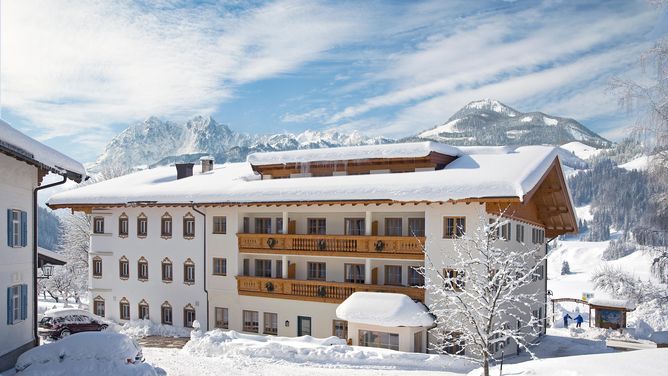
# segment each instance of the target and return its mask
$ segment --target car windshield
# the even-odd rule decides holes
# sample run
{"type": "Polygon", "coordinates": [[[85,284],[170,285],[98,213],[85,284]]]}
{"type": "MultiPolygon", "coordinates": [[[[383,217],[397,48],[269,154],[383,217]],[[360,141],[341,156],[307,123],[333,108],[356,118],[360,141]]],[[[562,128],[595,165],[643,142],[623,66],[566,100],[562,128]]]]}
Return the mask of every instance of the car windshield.
{"type": "Polygon", "coordinates": [[[40,324],[46,324],[51,323],[52,319],[51,317],[46,317],[47,316],[43,317],[40,321],[40,324]]]}

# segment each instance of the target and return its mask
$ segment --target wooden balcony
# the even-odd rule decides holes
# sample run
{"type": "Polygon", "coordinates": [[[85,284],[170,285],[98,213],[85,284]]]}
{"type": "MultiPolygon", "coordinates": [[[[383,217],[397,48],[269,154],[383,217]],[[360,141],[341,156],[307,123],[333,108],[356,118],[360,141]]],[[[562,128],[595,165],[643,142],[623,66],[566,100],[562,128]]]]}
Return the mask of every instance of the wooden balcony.
{"type": "Polygon", "coordinates": [[[332,282],[288,279],[241,276],[237,276],[238,294],[240,295],[311,301],[327,303],[341,303],[353,293],[358,291],[402,293],[413,299],[424,302],[425,290],[421,288],[415,287],[361,284],[340,282],[332,282]]]}
{"type": "Polygon", "coordinates": [[[388,258],[397,259],[424,260],[423,248],[425,237],[397,236],[354,236],[340,235],[254,234],[238,233],[238,248],[240,252],[249,253],[258,253],[304,255],[312,255],[350,257],[388,258]]]}

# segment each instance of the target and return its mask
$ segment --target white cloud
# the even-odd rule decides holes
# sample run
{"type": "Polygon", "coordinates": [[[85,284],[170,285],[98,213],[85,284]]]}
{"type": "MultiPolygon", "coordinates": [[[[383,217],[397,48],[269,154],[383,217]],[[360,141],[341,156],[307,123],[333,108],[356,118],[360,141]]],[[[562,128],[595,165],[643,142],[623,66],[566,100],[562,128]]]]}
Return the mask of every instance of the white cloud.
{"type": "Polygon", "coordinates": [[[324,108],[317,108],[310,111],[302,113],[286,113],[281,117],[281,121],[287,123],[300,123],[312,121],[320,121],[324,119],[327,114],[327,110],[324,108]]]}

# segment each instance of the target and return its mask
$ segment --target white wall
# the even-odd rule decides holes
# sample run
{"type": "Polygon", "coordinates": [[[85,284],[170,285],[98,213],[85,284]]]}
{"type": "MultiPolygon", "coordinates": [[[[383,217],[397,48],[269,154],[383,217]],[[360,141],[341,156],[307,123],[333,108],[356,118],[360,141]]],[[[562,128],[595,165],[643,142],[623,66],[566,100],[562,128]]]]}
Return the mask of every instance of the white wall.
{"type": "Polygon", "coordinates": [[[37,184],[37,168],[15,159],[4,154],[0,154],[0,185],[0,249],[0,356],[9,352],[33,340],[33,262],[32,199],[32,190],[37,184]],[[27,319],[7,326],[7,287],[19,284],[28,284],[28,312],[27,319]],[[24,211],[28,213],[28,233],[27,246],[14,248],[7,245],[7,209],[15,209],[24,211]]]}

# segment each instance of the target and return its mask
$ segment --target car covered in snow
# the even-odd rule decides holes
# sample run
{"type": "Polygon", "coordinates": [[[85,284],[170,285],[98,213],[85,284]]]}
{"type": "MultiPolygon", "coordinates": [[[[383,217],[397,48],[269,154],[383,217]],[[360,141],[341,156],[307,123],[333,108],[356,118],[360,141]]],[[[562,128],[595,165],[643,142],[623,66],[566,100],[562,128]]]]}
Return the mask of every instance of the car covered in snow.
{"type": "Polygon", "coordinates": [[[82,309],[61,308],[49,310],[45,312],[38,325],[38,332],[41,337],[47,339],[56,339],[63,338],[76,333],[92,331],[101,331],[106,329],[108,325],[102,318],[82,309]]]}
{"type": "Polygon", "coordinates": [[[18,358],[15,369],[18,374],[25,375],[68,375],[72,374],[83,375],[145,375],[150,376],[164,374],[160,368],[156,369],[149,364],[145,364],[142,349],[135,341],[126,335],[114,332],[104,331],[106,332],[89,332],[67,337],[61,340],[36,347],[24,353],[18,358]]]}

